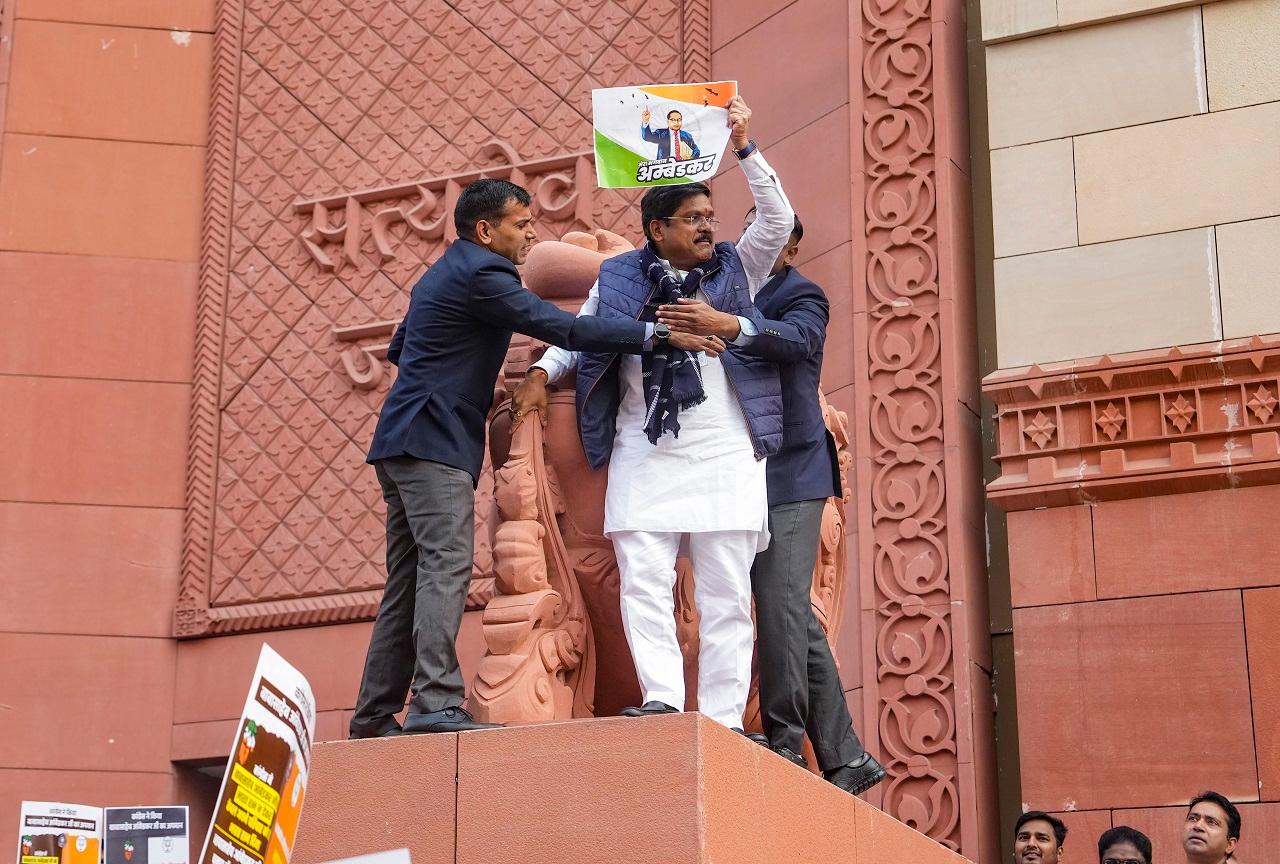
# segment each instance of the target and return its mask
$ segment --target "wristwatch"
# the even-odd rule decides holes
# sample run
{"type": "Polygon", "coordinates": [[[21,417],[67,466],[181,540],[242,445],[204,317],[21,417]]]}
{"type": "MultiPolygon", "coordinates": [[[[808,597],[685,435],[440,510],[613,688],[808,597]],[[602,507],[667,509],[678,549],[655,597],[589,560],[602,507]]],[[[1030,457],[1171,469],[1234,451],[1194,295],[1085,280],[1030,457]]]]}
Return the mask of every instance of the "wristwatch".
{"type": "Polygon", "coordinates": [[[653,335],[657,340],[668,341],[671,332],[669,326],[663,323],[655,323],[654,328],[653,335]]]}
{"type": "Polygon", "coordinates": [[[740,160],[745,159],[753,153],[757,151],[758,145],[753,140],[749,140],[745,146],[739,149],[735,148],[733,151],[736,157],[740,160]]]}

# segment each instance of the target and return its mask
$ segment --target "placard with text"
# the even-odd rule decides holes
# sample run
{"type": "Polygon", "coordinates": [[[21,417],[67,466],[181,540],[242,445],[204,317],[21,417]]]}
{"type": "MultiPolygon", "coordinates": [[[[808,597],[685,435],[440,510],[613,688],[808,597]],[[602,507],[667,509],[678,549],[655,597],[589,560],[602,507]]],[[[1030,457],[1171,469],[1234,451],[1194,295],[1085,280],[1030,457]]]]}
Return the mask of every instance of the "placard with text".
{"type": "Polygon", "coordinates": [[[312,690],[304,676],[264,643],[240,721],[212,819],[198,864],[288,864],[291,857],[309,776],[310,756],[316,717],[312,690]]]}
{"type": "Polygon", "coordinates": [[[656,84],[591,90],[597,182],[601,188],[644,187],[706,181],[714,176],[730,136],[727,105],[738,89],[735,81],[680,84],[656,84]]]}
{"type": "Polygon", "coordinates": [[[99,864],[99,859],[103,812],[101,808],[85,805],[54,802],[23,801],[20,808],[19,842],[17,864],[99,864]]]}

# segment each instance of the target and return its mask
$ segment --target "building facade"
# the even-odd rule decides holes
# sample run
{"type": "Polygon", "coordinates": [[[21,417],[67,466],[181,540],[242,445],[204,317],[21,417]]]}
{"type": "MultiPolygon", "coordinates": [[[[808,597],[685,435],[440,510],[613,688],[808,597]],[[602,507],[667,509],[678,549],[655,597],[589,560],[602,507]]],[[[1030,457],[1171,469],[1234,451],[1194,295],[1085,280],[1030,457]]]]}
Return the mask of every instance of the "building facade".
{"type": "MultiPolygon", "coordinates": [[[[807,226],[799,266],[833,301],[823,391],[848,417],[853,463],[846,534],[849,580],[837,653],[858,729],[892,773],[872,800],[916,828],[983,864],[997,860],[1010,822],[1024,805],[1066,813],[1082,848],[1110,823],[1147,826],[1166,855],[1182,801],[1207,786],[1247,803],[1244,862],[1280,827],[1273,790],[1280,709],[1268,688],[1280,651],[1268,636],[1276,539],[1265,523],[1279,459],[1280,327],[1272,240],[1280,239],[1280,2],[1229,0],[1172,8],[1141,0],[864,2],[681,0],[184,0],[176,3],[1,0],[0,18],[0,453],[0,809],[31,799],[210,805],[258,646],[265,640],[308,674],[318,699],[320,738],[344,737],[383,576],[380,495],[363,455],[390,375],[378,355],[417,277],[453,237],[448,213],[460,187],[483,171],[517,177],[534,192],[543,237],[594,227],[637,238],[636,195],[595,189],[590,162],[590,88],[653,81],[736,79],[755,113],[752,128],[807,226]]],[[[478,551],[460,647],[467,671],[484,655],[479,612],[493,592],[491,479],[477,497],[478,551]]],[[[719,216],[733,226],[750,198],[732,165],[713,183],[719,216]]]]}

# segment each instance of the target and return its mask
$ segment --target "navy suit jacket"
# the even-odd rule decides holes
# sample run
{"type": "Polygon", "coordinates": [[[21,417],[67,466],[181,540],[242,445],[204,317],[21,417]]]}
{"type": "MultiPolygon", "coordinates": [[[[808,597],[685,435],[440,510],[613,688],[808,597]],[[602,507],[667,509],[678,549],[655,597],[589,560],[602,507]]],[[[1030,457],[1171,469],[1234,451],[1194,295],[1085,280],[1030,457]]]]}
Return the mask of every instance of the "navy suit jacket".
{"type": "Polygon", "coordinates": [[[768,458],[766,469],[770,506],[799,501],[822,499],[842,493],[836,447],[823,419],[818,397],[826,329],[829,318],[829,303],[821,288],[804,277],[795,269],[789,267],[765,283],[756,295],[755,305],[765,320],[755,322],[760,331],[743,350],[774,360],[778,365],[781,378],[783,405],[783,442],[781,450],[768,458]]]}
{"type": "MultiPolygon", "coordinates": [[[[653,130],[646,124],[641,127],[641,134],[645,141],[658,144],[656,160],[663,160],[672,156],[671,149],[671,135],[669,129],[653,130]]],[[[682,129],[679,133],[680,140],[690,148],[693,158],[699,158],[700,152],[693,137],[690,133],[682,129]]]]}
{"type": "Polygon", "coordinates": [[[494,387],[514,330],[570,350],[636,353],[643,351],[646,329],[644,323],[573,315],[525,290],[511,261],[470,241],[459,238],[413,287],[408,311],[390,343],[387,356],[400,369],[380,413],[367,461],[407,455],[467,470],[476,481],[482,467],[486,419],[493,397],[494,387]]]}

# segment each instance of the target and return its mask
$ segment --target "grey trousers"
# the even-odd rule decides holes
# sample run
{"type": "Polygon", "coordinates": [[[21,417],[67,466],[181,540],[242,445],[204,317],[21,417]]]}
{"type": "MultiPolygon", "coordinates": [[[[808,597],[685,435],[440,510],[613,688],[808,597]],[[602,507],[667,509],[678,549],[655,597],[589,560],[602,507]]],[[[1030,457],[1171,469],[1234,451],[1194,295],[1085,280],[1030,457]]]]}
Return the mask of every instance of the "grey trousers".
{"type": "Polygon", "coordinates": [[[471,476],[464,470],[407,456],[376,461],[375,467],[387,507],[387,583],[373,629],[350,732],[352,737],[378,736],[398,727],[394,716],[404,707],[406,691],[411,691],[410,713],[427,713],[463,704],[465,689],[456,654],[455,643],[463,615],[472,567],[474,539],[474,494],[471,476]]]}
{"type": "Polygon", "coordinates": [[[824,499],[774,505],[768,510],[772,544],[756,558],[752,572],[752,587],[755,598],[761,711],[764,731],[772,745],[801,753],[804,734],[807,730],[821,769],[825,771],[853,762],[865,752],[853,728],[839,675],[824,632],[810,605],[812,574],[816,559],[824,499]]]}

